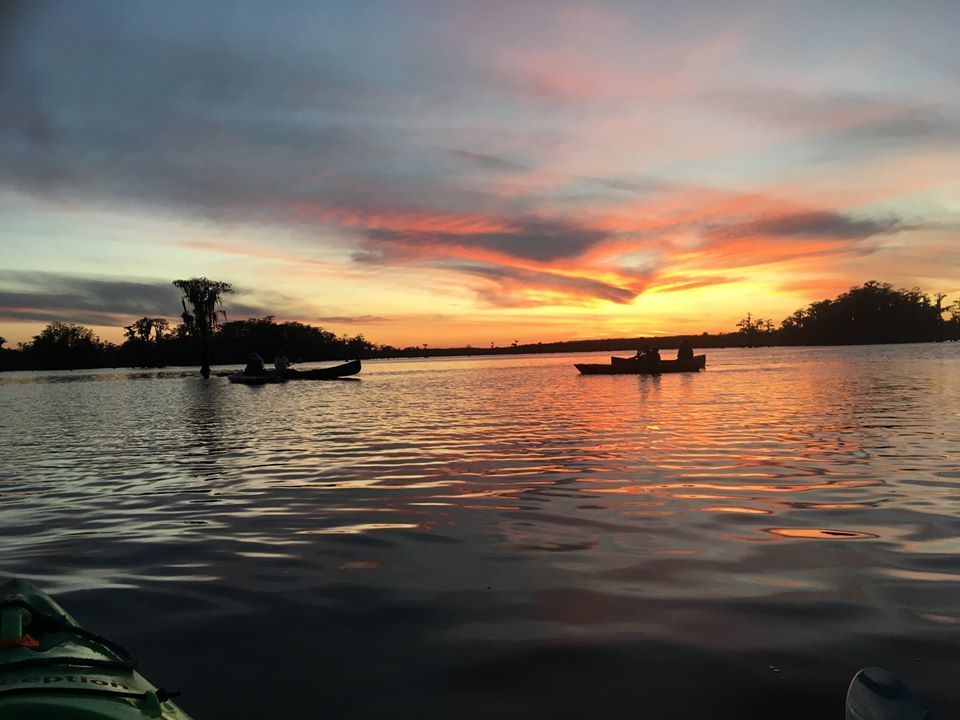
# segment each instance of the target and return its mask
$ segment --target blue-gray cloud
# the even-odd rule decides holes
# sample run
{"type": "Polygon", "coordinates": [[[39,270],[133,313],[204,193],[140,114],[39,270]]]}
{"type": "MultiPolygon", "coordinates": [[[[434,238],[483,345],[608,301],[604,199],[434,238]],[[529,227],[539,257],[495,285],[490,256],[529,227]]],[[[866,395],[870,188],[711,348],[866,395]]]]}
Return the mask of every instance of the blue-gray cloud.
{"type": "Polygon", "coordinates": [[[493,172],[508,173],[522,172],[529,171],[529,167],[517,162],[493,155],[460,149],[449,151],[452,157],[469,166],[493,172]]]}
{"type": "MultiPolygon", "coordinates": [[[[452,72],[415,47],[394,45],[384,23],[414,24],[416,19],[386,6],[379,21],[342,5],[281,4],[266,14],[244,5],[126,4],[92,0],[81,8],[69,2],[25,4],[12,16],[0,76],[0,185],[44,197],[112,208],[127,206],[197,216],[223,223],[261,223],[296,227],[333,222],[338,213],[362,218],[356,229],[339,228],[343,240],[358,243],[370,258],[389,256],[375,245],[443,243],[480,247],[538,261],[575,256],[607,236],[562,216],[540,219],[534,217],[547,196],[535,188],[510,201],[488,187],[489,175],[529,170],[525,163],[468,148],[479,131],[465,126],[456,115],[484,105],[473,91],[481,72],[467,63],[452,72]],[[362,217],[385,212],[504,214],[515,218],[506,232],[423,236],[387,229],[363,230],[362,217]],[[382,42],[359,53],[343,38],[383,32],[382,42]]],[[[628,181],[610,180],[611,186],[624,189],[628,181]]]]}
{"type": "Polygon", "coordinates": [[[356,324],[363,324],[386,323],[392,322],[391,318],[375,315],[357,315],[349,316],[339,315],[337,316],[322,316],[311,318],[314,322],[331,323],[356,324]]]}
{"type": "Polygon", "coordinates": [[[793,128],[804,133],[795,142],[817,162],[849,160],[852,155],[874,156],[879,153],[930,148],[956,148],[960,143],[960,111],[944,103],[902,97],[850,92],[846,93],[805,93],[778,88],[728,89],[698,95],[695,100],[709,107],[721,109],[754,121],[759,121],[777,128],[793,128]]]}
{"type": "Polygon", "coordinates": [[[549,291],[575,297],[604,300],[620,304],[630,303],[639,293],[641,289],[621,287],[589,278],[501,265],[472,262],[459,262],[455,263],[444,263],[444,267],[491,281],[494,287],[479,288],[478,298],[490,305],[515,307],[534,305],[538,303],[519,299],[511,291],[514,286],[536,291],[549,291]]]}
{"type": "MultiPolygon", "coordinates": [[[[10,321],[48,322],[63,321],[104,326],[122,326],[137,318],[145,316],[177,319],[182,310],[179,291],[168,281],[143,279],[131,280],[107,277],[94,277],[35,271],[17,271],[1,270],[0,275],[0,319],[10,321]]],[[[263,316],[277,311],[257,302],[250,302],[241,288],[238,299],[229,295],[225,300],[225,307],[231,317],[263,316]]],[[[291,305],[290,299],[279,296],[275,298],[283,309],[291,305]]]]}
{"type": "Polygon", "coordinates": [[[877,235],[892,234],[914,226],[908,226],[898,217],[878,218],[857,218],[831,211],[811,211],[759,218],[741,223],[707,225],[707,235],[716,238],[735,238],[760,236],[786,238],[811,237],[836,238],[856,240],[869,238],[877,235]]]}
{"type": "MultiPolygon", "coordinates": [[[[350,242],[356,260],[375,264],[407,260],[409,250],[436,245],[490,251],[538,263],[576,258],[614,238],[583,219],[578,207],[678,188],[646,176],[640,155],[634,178],[549,174],[550,160],[585,156],[577,134],[604,111],[581,102],[548,103],[505,88],[516,68],[496,56],[537,53],[548,4],[510,9],[463,2],[438,3],[430,10],[399,3],[287,2],[272,5],[174,0],[152,3],[59,1],[4,3],[0,20],[0,188],[113,209],[128,206],[231,223],[261,223],[308,231],[316,224],[339,224],[337,233],[300,233],[305,242],[350,242]],[[504,229],[463,233],[414,231],[375,218],[406,213],[437,217],[466,215],[494,220],[504,229]]],[[[692,99],[708,111],[732,112],[773,125],[815,129],[814,148],[827,155],[835,148],[867,153],[888,143],[934,147],[960,138],[955,113],[948,105],[838,92],[827,94],[732,90],[692,99]],[[865,119],[839,129],[831,122],[844,113],[865,119]]],[[[813,212],[790,216],[687,225],[711,241],[753,235],[863,239],[908,228],[904,222],[813,212]]],[[[730,13],[726,8],[644,10],[642,4],[614,3],[603,10],[653,42],[665,27],[674,41],[712,38],[730,13]]],[[[75,288],[37,292],[47,298],[31,312],[73,299],[76,311],[102,312],[109,295],[75,288]]],[[[635,291],[583,280],[575,289],[619,303],[635,291]]],[[[571,66],[589,49],[603,55],[605,39],[587,29],[571,66]]],[[[646,46],[617,46],[611,57],[645,58],[646,46]]],[[[666,73],[675,58],[673,42],[657,48],[666,73]]],[[[7,297],[7,313],[26,312],[23,295],[7,297]]],[[[625,118],[635,116],[636,96],[604,107],[614,111],[635,104],[625,118]]],[[[259,313],[257,305],[236,302],[239,312],[259,313]]],[[[619,147],[598,147],[598,155],[608,159],[619,147]]],[[[570,282],[527,274],[526,281],[570,282]]],[[[519,282],[521,274],[502,271],[504,281],[519,282]]],[[[657,161],[668,175],[671,162],[657,161]]]]}
{"type": "Polygon", "coordinates": [[[440,245],[482,248],[512,256],[541,261],[548,261],[575,257],[609,238],[609,233],[570,221],[528,217],[504,220],[504,230],[450,233],[445,232],[403,231],[381,229],[367,230],[366,237],[381,243],[396,243],[413,246],[442,244],[440,245]]]}

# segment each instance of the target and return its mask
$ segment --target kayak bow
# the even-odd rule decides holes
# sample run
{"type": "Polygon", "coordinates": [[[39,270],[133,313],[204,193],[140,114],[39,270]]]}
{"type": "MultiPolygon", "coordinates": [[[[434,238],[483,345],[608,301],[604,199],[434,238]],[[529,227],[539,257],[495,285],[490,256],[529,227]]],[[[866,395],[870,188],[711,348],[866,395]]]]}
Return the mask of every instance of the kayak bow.
{"type": "Polygon", "coordinates": [[[122,647],[85,629],[56,602],[29,582],[13,579],[0,587],[0,718],[39,720],[139,720],[145,718],[164,720],[191,720],[171,701],[167,692],[154,686],[135,670],[136,664],[122,647]]]}
{"type": "Polygon", "coordinates": [[[846,700],[845,720],[931,720],[928,711],[915,698],[906,684],[890,672],[879,667],[868,667],[859,671],[850,684],[846,700]]]}

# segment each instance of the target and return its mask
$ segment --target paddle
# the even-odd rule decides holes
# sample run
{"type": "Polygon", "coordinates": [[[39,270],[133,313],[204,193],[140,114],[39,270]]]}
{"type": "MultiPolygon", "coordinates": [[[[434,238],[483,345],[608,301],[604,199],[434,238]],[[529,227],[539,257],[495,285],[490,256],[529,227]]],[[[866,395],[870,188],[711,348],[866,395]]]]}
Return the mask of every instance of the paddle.
{"type": "Polygon", "coordinates": [[[913,696],[908,686],[889,671],[876,667],[869,667],[861,670],[854,677],[849,687],[846,700],[846,720],[932,720],[932,716],[913,696]]]}

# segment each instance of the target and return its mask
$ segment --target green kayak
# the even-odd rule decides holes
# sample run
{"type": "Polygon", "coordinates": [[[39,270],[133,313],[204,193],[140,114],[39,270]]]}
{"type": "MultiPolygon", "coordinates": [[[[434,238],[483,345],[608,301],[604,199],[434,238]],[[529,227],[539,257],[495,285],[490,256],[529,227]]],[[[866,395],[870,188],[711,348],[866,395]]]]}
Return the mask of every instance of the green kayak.
{"type": "Polygon", "coordinates": [[[0,718],[39,720],[134,720],[144,718],[167,720],[189,720],[189,716],[171,701],[167,692],[154,686],[135,670],[136,664],[123,648],[86,630],[50,597],[25,580],[12,580],[0,587],[0,718]]]}

